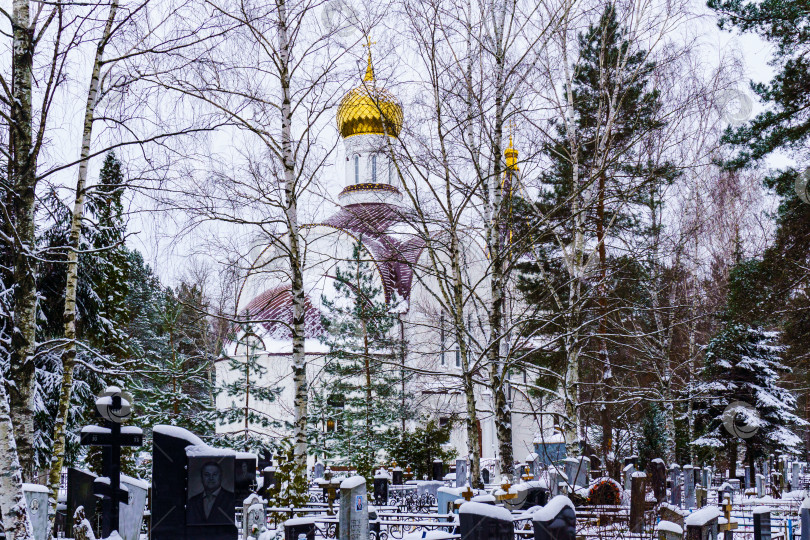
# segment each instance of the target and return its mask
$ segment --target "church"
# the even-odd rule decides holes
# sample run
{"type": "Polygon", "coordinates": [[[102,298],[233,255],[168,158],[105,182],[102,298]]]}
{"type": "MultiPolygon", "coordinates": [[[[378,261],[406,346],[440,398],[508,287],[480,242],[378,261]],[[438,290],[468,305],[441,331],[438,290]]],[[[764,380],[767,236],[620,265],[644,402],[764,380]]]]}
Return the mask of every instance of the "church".
{"type": "MultiPolygon", "coordinates": [[[[350,260],[357,244],[373,259],[374,278],[399,322],[393,330],[408,346],[402,362],[414,375],[408,378],[408,393],[420,418],[431,418],[441,425],[451,417],[462,420],[455,423],[450,442],[459,458],[467,457],[466,408],[460,377],[462,366],[457,346],[434,293],[437,279],[428,271],[425,242],[410,218],[412,206],[399,179],[408,173],[398,170],[389,148],[398,141],[405,119],[402,105],[393,94],[377,85],[370,54],[367,69],[359,85],[342,97],[337,112],[337,125],[343,148],[343,187],[331,217],[303,227],[305,251],[306,333],[305,347],[310,395],[319,391],[324,375],[324,358],[329,349],[323,344],[323,299],[334,295],[336,270],[342,262],[350,260]]],[[[250,382],[254,387],[275,388],[279,393],[272,402],[252,401],[249,394],[236,404],[233,397],[220,392],[217,397],[217,408],[242,407],[253,412],[254,422],[246,417],[217,426],[217,434],[246,435],[278,439],[289,436],[293,410],[293,391],[291,361],[291,342],[292,299],[289,282],[270,270],[274,255],[269,248],[257,250],[254,267],[258,269],[243,284],[240,311],[256,321],[250,336],[240,335],[226,350],[230,359],[253,357],[261,368],[250,382]]],[[[510,374],[509,400],[511,404],[514,460],[521,462],[542,443],[558,439],[549,405],[516,389],[535,379],[535,375],[522,370],[510,374]]],[[[493,396],[483,377],[475,389],[482,470],[498,475],[498,445],[493,414],[493,396]]],[[[485,252],[471,241],[465,248],[465,271],[473,275],[485,296],[487,262],[485,252]]],[[[246,374],[234,372],[232,363],[223,359],[216,362],[217,385],[231,383],[246,374]]],[[[518,154],[511,143],[505,157],[514,166],[518,154]]]]}

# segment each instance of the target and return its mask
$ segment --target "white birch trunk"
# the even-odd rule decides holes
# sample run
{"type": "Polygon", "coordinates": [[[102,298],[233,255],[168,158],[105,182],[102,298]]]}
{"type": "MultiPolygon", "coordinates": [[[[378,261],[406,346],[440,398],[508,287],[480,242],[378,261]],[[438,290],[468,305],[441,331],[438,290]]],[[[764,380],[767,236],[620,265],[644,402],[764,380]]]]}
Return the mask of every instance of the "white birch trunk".
{"type": "Polygon", "coordinates": [[[67,256],[67,269],[64,312],[64,337],[66,341],[66,347],[62,355],[63,372],[57,416],[55,422],[53,438],[54,445],[49,474],[49,487],[51,491],[51,509],[50,528],[53,528],[56,506],[65,451],[65,434],[72,393],[76,351],[76,296],[78,280],[78,251],[80,247],[80,238],[86,198],[86,183],[94,117],[97,100],[104,48],[108,42],[118,6],[118,0],[113,0],[110,6],[109,14],[103,35],[97,46],[86,104],[80,160],[75,191],[75,199],[69,236],[69,248],[67,256]]]}
{"type": "Polygon", "coordinates": [[[2,515],[3,530],[8,540],[26,540],[33,539],[32,527],[28,516],[26,500],[22,488],[23,483],[20,464],[15,439],[13,426],[10,415],[9,402],[5,387],[5,381],[0,380],[0,508],[2,515]]]}

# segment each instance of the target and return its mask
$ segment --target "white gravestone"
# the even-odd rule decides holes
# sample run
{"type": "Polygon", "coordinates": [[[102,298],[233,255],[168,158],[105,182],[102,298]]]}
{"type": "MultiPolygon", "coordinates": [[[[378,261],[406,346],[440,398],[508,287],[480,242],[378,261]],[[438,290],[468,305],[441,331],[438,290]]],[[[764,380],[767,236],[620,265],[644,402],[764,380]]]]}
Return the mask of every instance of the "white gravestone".
{"type": "Polygon", "coordinates": [[[369,525],[367,492],[365,479],[361,476],[354,476],[343,480],[340,486],[339,540],[367,540],[369,536],[369,525]]]}
{"type": "Polygon", "coordinates": [[[243,537],[245,540],[257,538],[266,530],[266,515],[264,503],[260,496],[254,493],[247,497],[243,502],[243,516],[242,520],[243,530],[243,537]]]}
{"type": "Polygon", "coordinates": [[[48,528],[49,524],[48,517],[48,507],[49,491],[47,487],[42,485],[24,483],[23,490],[33,531],[34,540],[46,540],[48,536],[48,528]]]}

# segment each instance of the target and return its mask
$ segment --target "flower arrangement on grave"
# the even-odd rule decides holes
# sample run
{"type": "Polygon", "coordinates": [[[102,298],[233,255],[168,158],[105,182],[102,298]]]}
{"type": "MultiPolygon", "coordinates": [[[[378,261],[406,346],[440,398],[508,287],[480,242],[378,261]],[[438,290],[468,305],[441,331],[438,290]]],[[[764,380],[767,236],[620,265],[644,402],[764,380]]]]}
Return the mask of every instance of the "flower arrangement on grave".
{"type": "Polygon", "coordinates": [[[588,492],[587,505],[621,505],[621,490],[619,485],[611,478],[605,477],[594,481],[588,492]]]}

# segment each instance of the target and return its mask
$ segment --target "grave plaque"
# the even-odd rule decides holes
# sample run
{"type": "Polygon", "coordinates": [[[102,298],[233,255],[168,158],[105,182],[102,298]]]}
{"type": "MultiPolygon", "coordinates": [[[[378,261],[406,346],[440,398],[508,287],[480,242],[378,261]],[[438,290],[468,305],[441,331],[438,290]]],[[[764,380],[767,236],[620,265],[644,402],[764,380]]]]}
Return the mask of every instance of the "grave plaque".
{"type": "Polygon", "coordinates": [[[34,540],[47,540],[49,523],[48,518],[48,505],[49,491],[47,487],[42,485],[36,484],[24,483],[22,486],[26,501],[29,516],[31,523],[34,540]]]}
{"type": "Polygon", "coordinates": [[[216,452],[209,453],[202,449],[195,448],[188,456],[188,493],[186,517],[187,526],[227,525],[235,523],[234,463],[234,455],[223,455],[216,452]]]}
{"type": "Polygon", "coordinates": [[[573,504],[569,498],[563,495],[559,495],[550,500],[544,507],[536,511],[532,516],[535,540],[571,540],[575,538],[576,530],[576,512],[573,504]]]}
{"type": "Polygon", "coordinates": [[[461,505],[459,509],[459,520],[461,536],[464,540],[514,540],[514,526],[511,513],[504,508],[470,501],[461,505]]]}
{"type": "Polygon", "coordinates": [[[456,478],[455,487],[462,488],[466,486],[468,482],[467,475],[467,459],[456,459],[456,478]]]}
{"type": "Polygon", "coordinates": [[[119,534],[123,540],[139,540],[140,534],[149,486],[145,481],[121,475],[121,485],[127,488],[128,496],[128,500],[127,504],[121,503],[119,509],[119,534]]]}
{"type": "Polygon", "coordinates": [[[666,498],[666,467],[663,460],[659,458],[651,460],[650,466],[652,470],[652,485],[655,498],[658,503],[663,502],[666,498]]]}
{"type": "Polygon", "coordinates": [[[340,506],[338,540],[369,540],[369,526],[368,505],[365,479],[360,476],[353,476],[342,481],[340,488],[340,506]]]}

